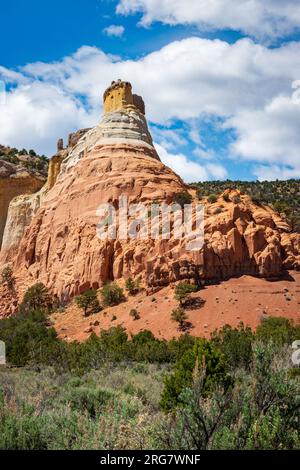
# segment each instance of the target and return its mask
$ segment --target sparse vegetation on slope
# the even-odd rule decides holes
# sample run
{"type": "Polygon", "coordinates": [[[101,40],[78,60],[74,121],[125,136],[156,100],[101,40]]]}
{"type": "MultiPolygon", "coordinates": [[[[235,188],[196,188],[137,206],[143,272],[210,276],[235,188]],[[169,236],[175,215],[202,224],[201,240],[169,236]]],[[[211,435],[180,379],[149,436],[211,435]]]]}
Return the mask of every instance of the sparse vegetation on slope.
{"type": "Polygon", "coordinates": [[[20,169],[24,169],[31,172],[35,172],[40,174],[46,177],[48,170],[48,158],[44,155],[38,155],[33,149],[29,150],[29,151],[25,149],[19,150],[15,148],[6,147],[0,144],[0,160],[10,163],[16,166],[20,169]]]}
{"type": "Polygon", "coordinates": [[[197,194],[200,199],[204,198],[208,198],[209,202],[215,202],[217,196],[221,194],[227,189],[237,189],[246,194],[252,197],[254,201],[263,204],[267,204],[285,217],[294,232],[300,232],[300,180],[296,179],[282,181],[233,181],[229,180],[223,181],[214,181],[194,183],[192,186],[197,188],[197,194]]]}

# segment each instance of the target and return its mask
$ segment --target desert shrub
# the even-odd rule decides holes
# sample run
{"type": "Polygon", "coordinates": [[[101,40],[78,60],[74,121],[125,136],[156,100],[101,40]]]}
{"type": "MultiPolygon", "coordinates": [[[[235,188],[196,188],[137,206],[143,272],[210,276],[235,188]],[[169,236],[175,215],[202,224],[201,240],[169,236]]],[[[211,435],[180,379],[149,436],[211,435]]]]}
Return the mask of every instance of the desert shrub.
{"type": "Polygon", "coordinates": [[[140,315],[138,311],[135,309],[131,309],[129,313],[129,315],[134,319],[132,320],[136,320],[140,319],[140,315]]]}
{"type": "Polygon", "coordinates": [[[50,311],[52,303],[48,290],[43,283],[37,283],[32,286],[27,290],[21,303],[19,307],[19,313],[24,314],[29,313],[38,310],[50,311]]]}
{"type": "Polygon", "coordinates": [[[210,194],[207,199],[210,204],[215,203],[217,201],[218,197],[218,196],[214,194],[210,194]]]}
{"type": "Polygon", "coordinates": [[[104,305],[109,306],[117,305],[123,301],[124,300],[124,296],[123,289],[116,284],[118,283],[113,282],[112,283],[108,283],[104,285],[105,286],[101,289],[101,293],[104,305]]]}
{"type": "Polygon", "coordinates": [[[188,317],[184,309],[180,307],[177,308],[172,310],[171,315],[171,320],[178,323],[179,325],[179,327],[182,331],[184,328],[184,326],[188,317]]]}
{"type": "Polygon", "coordinates": [[[171,362],[175,362],[183,356],[187,350],[192,349],[196,341],[197,341],[195,337],[192,336],[187,333],[183,333],[178,339],[173,339],[168,342],[168,348],[170,352],[171,362]]]}
{"type": "Polygon", "coordinates": [[[93,289],[90,289],[75,298],[75,300],[79,308],[83,309],[84,313],[84,316],[88,316],[90,314],[100,312],[101,308],[99,301],[97,297],[97,291],[93,289]]]}
{"type": "Polygon", "coordinates": [[[174,202],[179,205],[180,205],[183,209],[184,205],[191,204],[192,200],[192,196],[186,191],[183,191],[183,192],[176,194],[174,198],[174,202]]]}
{"type": "Polygon", "coordinates": [[[14,281],[13,272],[11,266],[8,265],[4,267],[1,274],[2,282],[2,283],[6,283],[10,289],[12,289],[14,285],[15,279],[14,281]]]}
{"type": "Polygon", "coordinates": [[[113,393],[108,390],[96,388],[90,388],[81,386],[83,387],[72,388],[64,397],[64,401],[69,404],[70,404],[71,408],[80,412],[85,411],[88,413],[91,418],[95,419],[96,417],[114,396],[113,393]]]}
{"type": "Polygon", "coordinates": [[[218,207],[214,209],[213,213],[214,215],[218,215],[218,214],[222,213],[222,209],[223,211],[222,207],[218,207]]]}
{"type": "Polygon", "coordinates": [[[233,328],[229,325],[226,325],[222,328],[214,332],[211,339],[212,341],[224,355],[231,369],[235,369],[241,367],[249,369],[252,361],[252,344],[254,340],[254,334],[250,328],[240,324],[238,328],[233,328]]]}
{"type": "Polygon", "coordinates": [[[53,328],[48,328],[48,321],[44,312],[38,311],[34,311],[24,316],[20,314],[0,321],[0,339],[6,343],[6,353],[8,362],[17,366],[23,366],[29,363],[42,364],[55,363],[58,358],[57,353],[61,343],[57,340],[57,334],[53,328]]]}
{"type": "Polygon", "coordinates": [[[201,200],[204,196],[203,191],[198,188],[196,191],[196,195],[199,200],[201,200]]]}
{"type": "Polygon", "coordinates": [[[140,290],[140,280],[138,279],[134,280],[134,279],[130,277],[126,280],[125,285],[125,287],[129,294],[132,295],[136,295],[140,290]]]}
{"type": "Polygon", "coordinates": [[[154,341],[156,340],[153,334],[150,330],[143,330],[141,331],[132,337],[132,341],[134,345],[143,344],[154,341]]]}
{"type": "Polygon", "coordinates": [[[174,372],[165,378],[164,387],[161,400],[161,408],[165,411],[170,411],[182,403],[181,394],[185,389],[191,387],[196,376],[205,372],[205,379],[203,385],[203,393],[206,394],[212,391],[217,384],[226,388],[231,384],[231,380],[228,374],[224,355],[212,344],[206,340],[202,339],[196,341],[192,349],[188,350],[177,362],[174,368],[174,372]]]}
{"type": "Polygon", "coordinates": [[[4,409],[0,410],[0,450],[45,450],[48,448],[47,437],[45,430],[47,418],[42,419],[32,413],[28,415],[23,412],[18,415],[12,413],[4,409]]]}
{"type": "Polygon", "coordinates": [[[172,361],[172,354],[169,349],[168,342],[164,340],[160,340],[156,339],[151,331],[147,330],[143,330],[137,334],[132,337],[132,341],[128,344],[129,348],[129,354],[132,359],[138,362],[160,363],[164,363],[172,361]]]}
{"type": "Polygon", "coordinates": [[[207,394],[205,385],[206,373],[200,373],[190,386],[180,394],[181,406],[176,408],[176,412],[161,425],[161,447],[195,450],[212,449],[258,450],[277,449],[295,449],[299,447],[300,440],[297,430],[299,421],[300,387],[299,381],[289,377],[289,371],[285,363],[280,364],[279,358],[285,351],[275,350],[272,345],[256,344],[254,348],[253,364],[248,372],[244,371],[239,375],[232,387],[217,386],[211,393],[207,394]]]}
{"type": "Polygon", "coordinates": [[[257,327],[256,332],[256,338],[264,342],[268,342],[272,341],[275,345],[280,346],[284,344],[290,344],[296,339],[300,339],[300,330],[299,326],[295,327],[292,322],[288,319],[281,317],[270,317],[262,320],[261,324],[257,327]]]}
{"type": "Polygon", "coordinates": [[[199,287],[195,285],[182,282],[175,286],[174,297],[177,301],[179,301],[181,307],[185,306],[186,304],[190,302],[191,297],[190,296],[191,293],[198,291],[199,287]]]}
{"type": "Polygon", "coordinates": [[[239,195],[235,195],[232,199],[232,202],[235,204],[239,204],[241,201],[241,199],[239,195]]]}

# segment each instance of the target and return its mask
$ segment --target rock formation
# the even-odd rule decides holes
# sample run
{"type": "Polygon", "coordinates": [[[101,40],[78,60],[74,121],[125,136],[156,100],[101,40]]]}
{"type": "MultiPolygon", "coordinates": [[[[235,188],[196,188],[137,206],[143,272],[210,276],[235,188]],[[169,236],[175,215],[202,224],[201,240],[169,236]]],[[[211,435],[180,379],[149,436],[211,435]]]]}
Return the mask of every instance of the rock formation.
{"type": "Polygon", "coordinates": [[[115,239],[101,240],[97,235],[98,214],[97,210],[101,204],[111,203],[119,213],[119,197],[126,195],[130,204],[142,203],[149,207],[154,202],[172,203],[179,193],[189,191],[195,200],[195,195],[174,172],[161,163],[153,144],[147,125],[142,98],[133,96],[130,83],[118,81],[113,83],[104,94],[104,115],[100,123],[93,129],[80,131],[69,139],[69,145],[65,150],[60,143],[57,155],[51,159],[48,182],[37,197],[17,200],[11,206],[11,217],[6,231],[14,233],[13,246],[19,245],[16,254],[8,249],[4,262],[11,262],[20,296],[27,286],[43,281],[59,299],[67,299],[91,287],[97,288],[107,281],[129,276],[140,277],[149,288],[158,288],[181,279],[188,279],[194,282],[209,282],[243,274],[267,277],[276,277],[281,275],[285,269],[296,269],[300,267],[300,235],[291,234],[288,226],[272,209],[254,203],[248,196],[229,190],[211,205],[205,199],[205,243],[202,250],[190,252],[186,248],[186,239],[175,239],[172,231],[170,239],[115,239]]]}
{"type": "Polygon", "coordinates": [[[28,155],[13,155],[13,149],[7,147],[1,146],[0,167],[0,247],[1,249],[3,234],[7,217],[8,207],[13,198],[22,194],[30,194],[35,192],[41,188],[45,181],[45,172],[35,169],[35,165],[38,161],[38,157],[32,157],[28,155]]]}
{"type": "Polygon", "coordinates": [[[34,215],[39,208],[44,198],[48,192],[54,185],[59,174],[62,162],[79,140],[89,129],[83,129],[69,135],[68,145],[65,149],[63,146],[63,139],[59,139],[57,143],[57,153],[50,159],[49,163],[47,180],[45,185],[41,187],[42,183],[45,182],[45,177],[43,176],[41,183],[37,189],[41,189],[39,191],[30,193],[26,188],[22,191],[20,196],[13,198],[9,204],[7,211],[7,216],[3,233],[2,245],[0,255],[0,264],[6,263],[11,259],[12,255],[18,247],[26,228],[30,223],[34,215]]]}

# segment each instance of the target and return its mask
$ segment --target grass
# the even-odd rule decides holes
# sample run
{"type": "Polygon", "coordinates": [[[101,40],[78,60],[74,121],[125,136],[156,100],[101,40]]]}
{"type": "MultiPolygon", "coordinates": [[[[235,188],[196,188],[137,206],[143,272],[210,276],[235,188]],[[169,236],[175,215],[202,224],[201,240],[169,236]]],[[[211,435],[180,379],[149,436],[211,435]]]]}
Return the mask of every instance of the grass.
{"type": "Polygon", "coordinates": [[[37,371],[30,369],[11,369],[1,366],[0,374],[0,449],[129,449],[145,449],[153,447],[152,437],[155,427],[163,417],[158,406],[163,385],[163,378],[168,369],[168,366],[157,366],[152,364],[116,365],[108,364],[100,370],[92,370],[83,376],[78,377],[69,373],[57,374],[51,367],[37,371]]]}

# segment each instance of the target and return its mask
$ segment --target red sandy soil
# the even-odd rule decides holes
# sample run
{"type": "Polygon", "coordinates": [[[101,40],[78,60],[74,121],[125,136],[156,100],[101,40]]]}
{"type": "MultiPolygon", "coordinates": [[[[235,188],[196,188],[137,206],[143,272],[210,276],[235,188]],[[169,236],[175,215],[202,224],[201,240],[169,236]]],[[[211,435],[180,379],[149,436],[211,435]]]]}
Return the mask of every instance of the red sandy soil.
{"type": "MultiPolygon", "coordinates": [[[[188,319],[192,326],[190,330],[190,335],[209,337],[214,330],[226,324],[237,326],[241,321],[255,329],[262,319],[271,316],[282,316],[293,319],[295,323],[300,322],[300,272],[290,272],[290,278],[273,282],[248,276],[244,276],[228,280],[216,285],[207,286],[192,296],[206,301],[203,306],[193,309],[187,309],[188,319]]],[[[69,341],[76,340],[83,341],[87,339],[93,330],[97,334],[103,329],[108,329],[113,326],[121,325],[130,333],[134,334],[145,329],[151,330],[156,337],[168,339],[178,336],[183,333],[178,330],[178,326],[170,318],[171,311],[179,305],[174,299],[174,287],[167,287],[148,297],[144,291],[133,297],[129,296],[124,302],[117,306],[108,308],[98,313],[85,318],[81,310],[73,303],[63,312],[57,312],[52,315],[53,325],[61,338],[69,341]],[[137,320],[133,320],[129,313],[132,308],[138,310],[141,318],[137,320]]]]}

